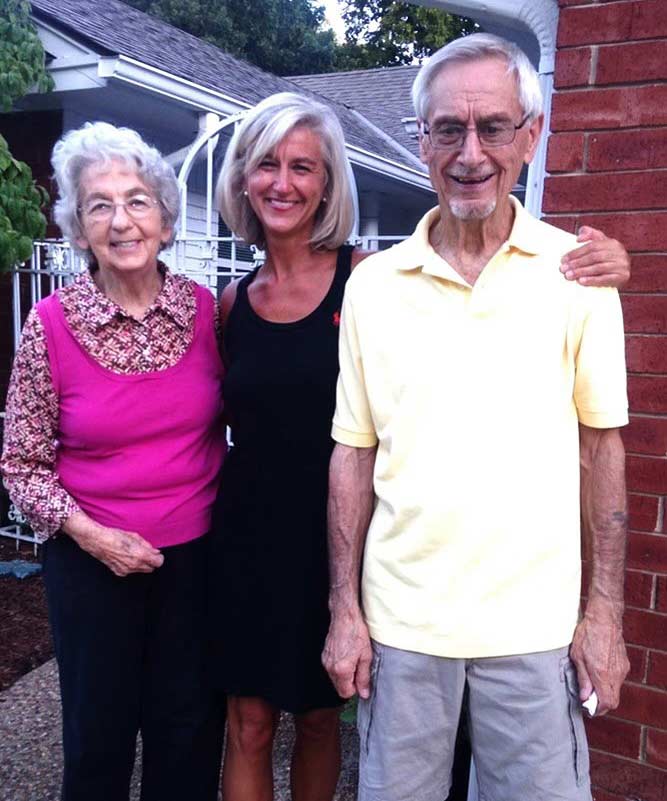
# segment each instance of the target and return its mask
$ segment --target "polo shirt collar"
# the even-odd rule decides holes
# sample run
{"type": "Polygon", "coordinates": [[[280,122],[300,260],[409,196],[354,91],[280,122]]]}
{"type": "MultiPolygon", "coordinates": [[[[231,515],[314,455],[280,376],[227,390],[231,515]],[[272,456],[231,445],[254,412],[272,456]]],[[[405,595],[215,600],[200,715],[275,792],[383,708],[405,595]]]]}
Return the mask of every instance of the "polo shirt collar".
{"type": "MultiPolygon", "coordinates": [[[[434,223],[439,219],[439,207],[435,207],[427,212],[418,223],[414,232],[404,243],[405,255],[398,269],[404,271],[419,269],[442,278],[467,285],[463,278],[444,260],[435,252],[429,241],[429,232],[434,223]]],[[[517,198],[510,196],[510,201],[514,210],[514,221],[508,238],[499,250],[512,249],[533,255],[540,253],[540,241],[539,222],[527,212],[517,198]]]]}
{"type": "MultiPolygon", "coordinates": [[[[97,287],[90,272],[86,271],[80,277],[82,288],[82,301],[86,303],[87,307],[86,315],[89,323],[94,329],[99,329],[119,317],[130,318],[125,310],[109,298],[97,287]]],[[[183,296],[184,283],[176,281],[164,263],[158,261],[158,268],[164,277],[164,284],[151,306],[148,310],[146,316],[156,310],[160,310],[172,319],[181,329],[186,329],[189,323],[189,308],[183,296]]]]}
{"type": "Polygon", "coordinates": [[[515,215],[514,222],[508,239],[506,245],[511,249],[518,250],[530,255],[536,255],[541,251],[543,244],[543,235],[540,222],[527,211],[516,197],[510,195],[510,201],[514,209],[515,215]]]}

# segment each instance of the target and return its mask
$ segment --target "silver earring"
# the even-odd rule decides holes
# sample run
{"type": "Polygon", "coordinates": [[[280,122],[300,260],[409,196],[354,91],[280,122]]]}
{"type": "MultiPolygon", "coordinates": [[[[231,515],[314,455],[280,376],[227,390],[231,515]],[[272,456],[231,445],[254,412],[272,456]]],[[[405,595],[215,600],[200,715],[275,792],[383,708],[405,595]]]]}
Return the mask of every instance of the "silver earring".
{"type": "Polygon", "coordinates": [[[328,198],[325,196],[323,196],[322,199],[322,203],[326,203],[328,202],[328,198]]]}
{"type": "Polygon", "coordinates": [[[248,192],[247,190],[243,190],[243,196],[248,197],[248,192]]]}

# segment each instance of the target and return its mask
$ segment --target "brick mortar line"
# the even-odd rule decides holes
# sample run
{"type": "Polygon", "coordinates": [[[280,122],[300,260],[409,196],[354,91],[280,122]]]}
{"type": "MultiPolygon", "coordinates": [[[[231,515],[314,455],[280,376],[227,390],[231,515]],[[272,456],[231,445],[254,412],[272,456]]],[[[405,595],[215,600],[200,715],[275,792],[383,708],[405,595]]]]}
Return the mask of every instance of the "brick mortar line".
{"type": "MultiPolygon", "coordinates": [[[[571,216],[581,216],[585,215],[592,216],[621,216],[626,217],[633,213],[638,214],[661,213],[667,214],[667,206],[662,206],[657,208],[645,207],[630,209],[613,209],[609,208],[580,210],[574,210],[570,212],[560,212],[571,216]]],[[[553,216],[553,212],[546,211],[547,216],[553,216]]],[[[545,184],[545,196],[547,193],[547,188],[545,184]]]]}
{"type": "MultiPolygon", "coordinates": [[[[583,85],[579,87],[567,87],[573,91],[582,91],[582,89],[589,89],[597,91],[604,90],[632,90],[637,88],[652,87],[658,87],[667,84],[667,78],[663,77],[649,78],[644,77],[633,80],[626,80],[623,82],[616,81],[607,83],[598,83],[591,85],[583,85]]],[[[558,92],[563,92],[563,89],[559,89],[558,92]]]]}
{"type": "MultiPolygon", "coordinates": [[[[667,689],[663,689],[652,685],[647,685],[631,680],[626,679],[623,684],[633,687],[652,690],[667,695],[667,689]]],[[[644,723],[639,723],[635,721],[628,721],[638,723],[638,725],[646,725],[659,730],[667,730],[659,726],[654,726],[644,723]]],[[[627,721],[628,719],[622,718],[617,714],[615,714],[614,718],[627,721]]],[[[647,649],[651,651],[656,649],[647,649]]]]}
{"type": "MultiPolygon", "coordinates": [[[[600,216],[599,212],[577,211],[561,211],[543,212],[540,220],[545,218],[570,219],[574,218],[575,220],[579,217],[585,217],[600,216]]],[[[607,216],[617,216],[627,218],[640,214],[647,214],[643,211],[634,212],[634,210],[626,210],[628,211],[606,212],[607,216]]],[[[629,252],[634,256],[649,255],[667,255],[667,250],[663,251],[648,251],[634,250],[629,252]]],[[[664,209],[652,210],[655,212],[663,212],[667,214],[667,207],[664,209]]]]}
{"type": "Polygon", "coordinates": [[[643,762],[647,762],[646,753],[646,744],[648,736],[648,726],[642,724],[640,731],[640,742],[639,757],[643,762]]]}
{"type": "MultiPolygon", "coordinates": [[[[637,606],[634,604],[625,603],[625,609],[635,609],[639,612],[656,612],[655,607],[651,606],[637,606]]],[[[633,567],[625,567],[626,574],[629,570],[635,573],[640,573],[644,576],[650,576],[656,579],[660,576],[664,576],[664,573],[647,573],[646,570],[637,570],[633,567]]],[[[644,534],[645,532],[630,531],[629,534],[644,534]]],[[[638,646],[641,647],[646,648],[649,646],[638,646]]],[[[663,614],[662,612],[658,612],[658,614],[663,614]]],[[[665,536],[663,533],[661,536],[665,536]]]]}
{"type": "MultiPolygon", "coordinates": [[[[667,78],[645,78],[634,81],[617,82],[605,84],[584,84],[573,86],[555,86],[554,98],[560,95],[571,95],[575,93],[586,94],[602,92],[608,92],[622,90],[634,90],[644,88],[648,88],[659,87],[667,85],[667,78]]],[[[586,45],[581,45],[580,47],[588,46],[593,48],[593,43],[586,45]]],[[[560,47],[558,52],[561,52],[560,47]]]]}
{"type": "MultiPolygon", "coordinates": [[[[567,211],[545,212],[543,216],[554,217],[564,217],[593,216],[609,215],[627,218],[650,212],[667,214],[667,206],[659,209],[634,209],[607,211],[583,211],[581,210],[567,211]]],[[[653,250],[645,252],[662,254],[667,253],[667,251],[657,251],[653,250]]],[[[643,251],[633,251],[637,256],[646,253],[643,251]]]]}
{"type": "Polygon", "coordinates": [[[547,177],[563,177],[578,176],[584,174],[591,177],[602,177],[632,175],[640,175],[644,173],[650,174],[667,172],[667,165],[662,167],[650,168],[648,167],[644,168],[622,169],[614,170],[612,169],[598,170],[591,172],[562,172],[555,175],[550,175],[547,177]]]}
{"type": "Polygon", "coordinates": [[[597,134],[606,133],[616,134],[619,137],[625,134],[643,133],[649,130],[660,130],[667,128],[667,124],[654,124],[656,125],[642,126],[635,125],[622,128],[614,127],[594,129],[595,130],[585,129],[550,130],[548,134],[587,133],[593,136],[597,134]]]}
{"type": "MultiPolygon", "coordinates": [[[[646,531],[635,529],[629,529],[629,534],[637,534],[667,541],[667,534],[663,533],[658,530],[646,531]]],[[[648,568],[644,569],[631,566],[627,566],[627,569],[636,572],[646,573],[648,575],[667,575],[667,571],[658,571],[648,568]]]]}
{"type": "MultiPolygon", "coordinates": [[[[667,613],[662,612],[652,609],[648,609],[645,607],[625,607],[627,609],[651,615],[654,615],[659,618],[667,620],[667,613]]],[[[643,645],[636,643],[629,643],[627,644],[634,645],[653,651],[658,651],[667,655],[667,653],[661,650],[647,645],[643,645]]],[[[667,687],[663,690],[667,695],[667,687]]]]}
{"type": "Polygon", "coordinates": [[[651,591],[650,602],[650,609],[655,611],[658,598],[658,574],[653,574],[651,591]]]}
{"type": "MultiPolygon", "coordinates": [[[[667,775],[667,768],[662,768],[654,764],[638,758],[632,758],[624,756],[612,751],[606,751],[596,748],[590,747],[590,751],[604,755],[609,755],[628,763],[643,767],[648,767],[659,772],[667,775]]],[[[635,721],[626,721],[626,719],[618,718],[614,719],[621,720],[640,726],[643,725],[635,721]]],[[[659,732],[664,730],[658,729],[659,732]]],[[[593,785],[597,787],[601,785],[593,785]]]]}
{"type": "Polygon", "coordinates": [[[589,78],[588,85],[594,86],[596,83],[597,69],[599,52],[599,45],[595,44],[589,45],[591,53],[591,59],[589,73],[589,78]]]}
{"type": "Polygon", "coordinates": [[[665,41],[665,37],[654,37],[612,40],[606,41],[595,41],[581,42],[566,44],[557,44],[557,54],[560,53],[570,52],[588,47],[609,47],[609,48],[621,46],[640,45],[644,43],[658,43],[665,41]]]}

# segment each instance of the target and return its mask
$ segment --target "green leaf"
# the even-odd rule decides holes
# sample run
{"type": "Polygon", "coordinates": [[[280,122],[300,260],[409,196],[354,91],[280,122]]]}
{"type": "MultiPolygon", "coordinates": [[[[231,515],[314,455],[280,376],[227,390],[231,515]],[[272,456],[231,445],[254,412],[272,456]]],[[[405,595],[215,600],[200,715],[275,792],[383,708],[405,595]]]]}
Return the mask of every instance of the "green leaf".
{"type": "Polygon", "coordinates": [[[31,238],[27,236],[21,236],[17,238],[16,251],[18,262],[23,262],[31,259],[33,243],[31,238]]]}

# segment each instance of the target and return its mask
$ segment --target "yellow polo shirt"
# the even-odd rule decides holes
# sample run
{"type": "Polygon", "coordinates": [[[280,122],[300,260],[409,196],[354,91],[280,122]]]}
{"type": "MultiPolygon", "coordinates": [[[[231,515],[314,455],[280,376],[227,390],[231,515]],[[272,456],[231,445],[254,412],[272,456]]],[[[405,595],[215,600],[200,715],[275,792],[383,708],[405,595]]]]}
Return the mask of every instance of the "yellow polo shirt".
{"type": "Polygon", "coordinates": [[[573,236],[533,218],[516,202],[513,231],[472,287],[428,245],[428,231],[438,218],[438,208],[424,216],[411,238],[362,262],[347,284],[341,324],[340,373],[332,437],[342,444],[359,447],[378,446],[373,485],[378,499],[367,536],[362,579],[362,605],[373,639],[396,648],[437,655],[469,658],[544,651],[569,644],[579,615],[580,557],[578,423],[607,429],[627,424],[627,408],[623,324],[618,292],[607,288],[587,288],[565,280],[558,268],[561,255],[577,245],[573,236]]]}

